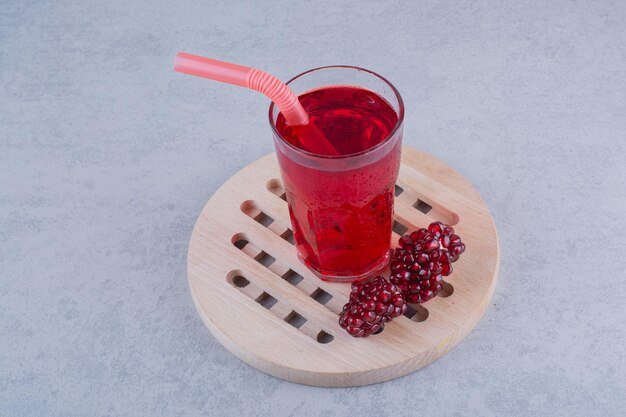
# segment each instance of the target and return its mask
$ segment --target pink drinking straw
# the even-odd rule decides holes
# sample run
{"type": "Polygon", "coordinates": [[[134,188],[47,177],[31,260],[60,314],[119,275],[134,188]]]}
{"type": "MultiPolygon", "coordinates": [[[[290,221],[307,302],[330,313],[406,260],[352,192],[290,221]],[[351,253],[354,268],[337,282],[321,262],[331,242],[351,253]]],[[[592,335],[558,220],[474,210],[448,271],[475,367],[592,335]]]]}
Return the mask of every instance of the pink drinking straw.
{"type": "Polygon", "coordinates": [[[296,96],[288,86],[272,75],[257,69],[186,53],[180,51],[176,56],[174,66],[175,71],[236,85],[261,92],[273,101],[285,118],[288,124],[295,126],[308,126],[299,133],[306,135],[310,144],[315,147],[314,152],[329,155],[338,155],[337,151],[313,123],[309,123],[309,117],[296,96]]]}

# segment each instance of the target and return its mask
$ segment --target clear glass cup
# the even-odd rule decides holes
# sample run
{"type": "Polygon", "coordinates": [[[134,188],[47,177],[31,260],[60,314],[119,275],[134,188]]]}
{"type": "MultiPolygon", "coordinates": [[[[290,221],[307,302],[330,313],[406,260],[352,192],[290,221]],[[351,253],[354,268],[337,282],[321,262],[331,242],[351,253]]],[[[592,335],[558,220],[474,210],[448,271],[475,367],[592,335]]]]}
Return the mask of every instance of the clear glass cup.
{"type": "Polygon", "coordinates": [[[377,271],[388,264],[393,220],[394,191],[400,163],[404,108],[401,96],[394,86],[384,78],[371,71],[356,67],[344,66],[332,66],[310,70],[295,77],[287,83],[298,96],[310,91],[333,86],[356,86],[373,92],[387,101],[397,115],[397,123],[384,140],[371,148],[352,154],[337,156],[327,156],[311,153],[297,147],[285,140],[277,129],[278,109],[272,104],[269,111],[269,119],[287,198],[296,247],[300,260],[321,279],[332,281],[348,281],[361,278],[377,271]]]}

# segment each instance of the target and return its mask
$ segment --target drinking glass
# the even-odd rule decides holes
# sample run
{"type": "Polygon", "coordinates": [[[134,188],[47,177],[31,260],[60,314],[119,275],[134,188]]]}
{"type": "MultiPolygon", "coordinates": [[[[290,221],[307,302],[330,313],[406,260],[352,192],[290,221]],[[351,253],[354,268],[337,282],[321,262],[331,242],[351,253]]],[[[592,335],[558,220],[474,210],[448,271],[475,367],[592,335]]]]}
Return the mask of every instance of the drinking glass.
{"type": "Polygon", "coordinates": [[[403,101],[398,91],[389,81],[373,72],[362,68],[346,66],[330,66],[307,71],[286,82],[297,95],[330,86],[355,86],[375,93],[386,101],[397,114],[397,122],[386,138],[373,147],[352,154],[331,156],[312,153],[297,147],[283,138],[276,124],[280,111],[272,104],[269,110],[269,120],[273,133],[275,147],[288,204],[295,244],[299,259],[321,279],[332,281],[348,281],[364,277],[386,266],[390,255],[390,244],[393,220],[394,191],[400,163],[404,110],[403,101]]]}

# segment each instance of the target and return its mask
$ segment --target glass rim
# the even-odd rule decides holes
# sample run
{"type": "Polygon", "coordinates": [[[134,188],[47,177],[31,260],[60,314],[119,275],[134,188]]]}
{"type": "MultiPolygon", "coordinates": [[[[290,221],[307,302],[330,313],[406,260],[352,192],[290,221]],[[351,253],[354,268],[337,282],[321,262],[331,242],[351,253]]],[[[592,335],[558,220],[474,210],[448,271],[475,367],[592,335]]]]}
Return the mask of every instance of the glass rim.
{"type": "Polygon", "coordinates": [[[287,141],[277,130],[275,121],[273,119],[272,115],[275,105],[272,101],[269,107],[269,123],[274,133],[280,140],[284,144],[296,153],[315,158],[337,160],[350,158],[365,155],[375,151],[389,142],[396,134],[403,124],[404,116],[404,104],[400,93],[392,83],[384,77],[370,70],[361,67],[346,65],[331,65],[314,68],[303,72],[295,76],[286,82],[286,85],[289,85],[296,80],[313,72],[330,69],[347,69],[365,72],[379,79],[389,86],[394,94],[398,102],[398,119],[396,124],[384,140],[372,147],[358,152],[345,155],[324,155],[304,150],[295,146],[287,141]]]}

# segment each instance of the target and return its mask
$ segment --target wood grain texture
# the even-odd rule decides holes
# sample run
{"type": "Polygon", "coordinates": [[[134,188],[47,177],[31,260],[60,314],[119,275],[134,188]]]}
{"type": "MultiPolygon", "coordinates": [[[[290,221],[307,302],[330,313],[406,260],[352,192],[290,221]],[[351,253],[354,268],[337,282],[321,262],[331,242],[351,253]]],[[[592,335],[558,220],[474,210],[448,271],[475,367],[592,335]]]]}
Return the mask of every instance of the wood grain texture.
{"type": "Polygon", "coordinates": [[[471,184],[457,172],[432,156],[404,146],[395,205],[395,220],[410,229],[425,226],[436,219],[453,225],[467,247],[440,295],[427,303],[408,310],[415,313],[400,317],[387,325],[383,333],[363,339],[354,339],[339,327],[337,314],[347,300],[350,284],[324,282],[312,274],[297,258],[275,154],[268,155],[245,167],[218,189],[201,212],[192,234],[188,255],[188,274],[191,293],[198,312],[213,335],[231,352],[250,365],[268,374],[298,383],[330,387],[356,386],[380,382],[399,377],[425,366],[448,352],[472,330],[484,313],[492,296],[498,275],[499,251],[496,229],[487,207],[471,184]]]}

